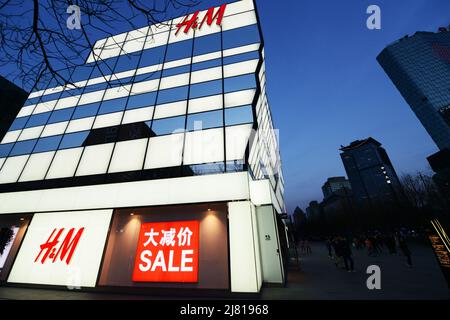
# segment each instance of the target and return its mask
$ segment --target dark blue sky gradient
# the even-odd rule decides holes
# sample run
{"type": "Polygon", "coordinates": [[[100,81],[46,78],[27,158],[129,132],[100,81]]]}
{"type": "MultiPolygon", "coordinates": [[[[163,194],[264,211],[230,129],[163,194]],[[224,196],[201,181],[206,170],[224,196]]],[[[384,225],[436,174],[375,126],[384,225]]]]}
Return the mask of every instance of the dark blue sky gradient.
{"type": "MultiPolygon", "coordinates": [[[[346,175],[339,154],[339,147],[355,140],[371,136],[380,141],[386,149],[399,175],[420,170],[429,170],[426,157],[438,149],[404,100],[376,61],[376,57],[385,46],[407,34],[412,34],[416,31],[436,31],[438,27],[450,24],[450,0],[390,0],[380,1],[350,0],[334,1],[294,0],[287,1],[257,0],[265,42],[268,93],[275,125],[280,131],[281,150],[286,187],[285,195],[289,213],[298,205],[304,209],[310,200],[322,200],[321,186],[329,176],[346,175]],[[368,30],[366,26],[366,8],[371,4],[380,5],[382,13],[382,30],[368,30]]],[[[201,9],[232,1],[204,0],[200,5],[201,9]]],[[[0,74],[6,75],[14,66],[0,69],[0,74]]],[[[120,28],[115,33],[123,32],[120,28]]]]}

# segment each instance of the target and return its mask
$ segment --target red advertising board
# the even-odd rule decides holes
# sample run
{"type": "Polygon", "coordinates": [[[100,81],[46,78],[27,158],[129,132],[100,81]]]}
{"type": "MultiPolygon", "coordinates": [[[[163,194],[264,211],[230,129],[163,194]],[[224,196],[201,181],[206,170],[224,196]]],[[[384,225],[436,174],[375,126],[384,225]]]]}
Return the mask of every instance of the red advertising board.
{"type": "Polygon", "coordinates": [[[141,225],[132,280],[136,282],[198,282],[199,221],[177,221],[170,222],[145,223],[141,225]]]}

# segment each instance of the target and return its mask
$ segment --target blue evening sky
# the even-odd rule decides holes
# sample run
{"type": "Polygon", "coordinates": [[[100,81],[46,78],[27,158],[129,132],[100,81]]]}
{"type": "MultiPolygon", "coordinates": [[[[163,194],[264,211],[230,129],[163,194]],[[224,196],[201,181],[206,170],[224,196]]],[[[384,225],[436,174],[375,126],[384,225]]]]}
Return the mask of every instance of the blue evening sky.
{"type": "MultiPolygon", "coordinates": [[[[399,175],[420,170],[429,170],[426,157],[438,149],[404,100],[376,61],[376,57],[386,45],[408,34],[412,34],[416,31],[436,31],[438,27],[450,24],[450,0],[386,0],[382,1],[352,0],[331,1],[303,0],[276,1],[272,0],[257,0],[265,42],[268,93],[275,125],[280,131],[281,152],[286,186],[285,197],[289,213],[298,205],[304,209],[311,200],[322,200],[321,186],[329,176],[345,175],[338,148],[355,140],[371,136],[380,141],[386,149],[399,175]],[[366,26],[366,8],[372,4],[380,5],[382,30],[368,30],[366,26]]],[[[201,0],[200,9],[232,1],[222,0],[201,0]]],[[[6,75],[14,66],[0,69],[0,74],[6,75]]],[[[128,30],[116,30],[115,33],[128,30]]]]}
{"type": "Polygon", "coordinates": [[[292,0],[288,1],[257,1],[265,39],[268,92],[275,124],[280,130],[281,150],[286,186],[285,196],[289,213],[298,205],[304,209],[311,200],[322,200],[321,186],[329,176],[346,175],[339,154],[339,146],[371,136],[380,141],[386,149],[398,174],[430,169],[425,158],[438,149],[410,108],[377,62],[376,57],[386,45],[408,34],[412,34],[416,31],[436,31],[438,27],[450,24],[450,0],[407,0],[367,1],[363,0],[319,1],[292,0]],[[366,26],[366,9],[371,4],[378,4],[381,9],[382,30],[368,30],[366,26]]]}

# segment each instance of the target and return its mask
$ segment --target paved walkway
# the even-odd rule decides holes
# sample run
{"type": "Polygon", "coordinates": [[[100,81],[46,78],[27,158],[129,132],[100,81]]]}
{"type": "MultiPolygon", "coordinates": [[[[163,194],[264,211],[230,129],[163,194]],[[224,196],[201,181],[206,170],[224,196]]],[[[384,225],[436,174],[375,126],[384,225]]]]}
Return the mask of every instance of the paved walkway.
{"type": "Polygon", "coordinates": [[[406,257],[399,255],[389,255],[386,251],[377,257],[368,257],[365,250],[353,250],[356,273],[349,273],[342,269],[337,269],[333,261],[328,257],[328,253],[324,243],[312,243],[312,255],[301,255],[301,271],[290,271],[287,288],[270,288],[263,291],[262,297],[268,299],[403,299],[450,299],[450,292],[432,251],[429,247],[422,245],[411,245],[413,268],[407,268],[406,263],[406,257]],[[366,284],[367,277],[366,270],[369,265],[378,265],[381,270],[381,290],[368,290],[366,284]]]}
{"type": "MultiPolygon", "coordinates": [[[[265,287],[260,298],[267,299],[281,299],[285,300],[292,299],[344,299],[348,300],[369,299],[450,299],[450,293],[432,252],[429,247],[419,245],[411,246],[414,267],[411,269],[407,267],[403,256],[396,255],[392,256],[386,253],[376,257],[368,257],[365,251],[354,251],[356,273],[348,273],[344,270],[336,268],[332,260],[328,259],[326,247],[323,243],[312,243],[313,254],[301,257],[301,270],[290,270],[288,283],[287,287],[265,287]],[[373,264],[380,266],[381,270],[381,290],[368,290],[366,286],[366,267],[373,264]]],[[[66,300],[77,299],[81,300],[104,299],[169,299],[174,297],[166,297],[94,293],[54,290],[0,287],[0,299],[57,299],[66,300]]]]}

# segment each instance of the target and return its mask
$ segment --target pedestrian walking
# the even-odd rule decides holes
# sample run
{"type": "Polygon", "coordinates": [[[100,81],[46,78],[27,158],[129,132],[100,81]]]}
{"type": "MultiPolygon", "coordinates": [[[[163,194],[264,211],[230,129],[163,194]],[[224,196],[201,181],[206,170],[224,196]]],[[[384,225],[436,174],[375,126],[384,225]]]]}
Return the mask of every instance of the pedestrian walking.
{"type": "Polygon", "coordinates": [[[309,244],[309,240],[307,239],[305,239],[304,243],[305,241],[305,243],[306,254],[311,254],[312,252],[311,248],[309,244]]]}
{"type": "Polygon", "coordinates": [[[342,257],[344,262],[345,268],[348,272],[354,272],[354,262],[352,256],[352,252],[351,247],[349,243],[345,238],[341,238],[340,243],[342,257]]]}
{"type": "Polygon", "coordinates": [[[404,238],[405,237],[399,236],[399,247],[402,252],[406,257],[407,259],[407,265],[410,269],[412,266],[411,252],[406,242],[406,239],[404,238]]]}
{"type": "Polygon", "coordinates": [[[332,251],[332,241],[329,237],[327,240],[326,238],[326,244],[328,252],[328,254],[329,258],[333,258],[332,251]]]}

